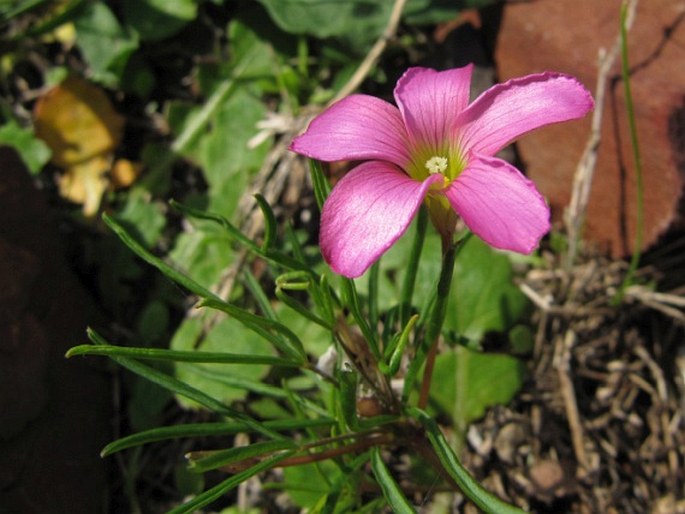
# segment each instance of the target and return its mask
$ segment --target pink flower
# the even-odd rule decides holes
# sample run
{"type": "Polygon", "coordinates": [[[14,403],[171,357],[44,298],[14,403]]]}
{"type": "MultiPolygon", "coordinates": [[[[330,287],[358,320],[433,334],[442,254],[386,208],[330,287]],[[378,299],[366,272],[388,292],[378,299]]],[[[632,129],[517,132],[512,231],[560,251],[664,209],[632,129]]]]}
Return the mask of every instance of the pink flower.
{"type": "Polygon", "coordinates": [[[531,253],[550,227],[548,206],[533,184],[514,167],[493,155],[518,137],[539,127],[582,117],[594,106],[591,95],[575,78],[555,73],[542,73],[519,78],[492,87],[468,104],[472,70],[470,66],[440,72],[424,68],[411,68],[397,81],[394,96],[398,107],[372,96],[357,94],[341,100],[316,117],[305,132],[292,141],[290,150],[321,161],[364,160],[337,183],[323,207],[321,219],[320,244],[324,258],[335,272],[350,278],[361,276],[406,231],[422,202],[426,201],[432,220],[444,238],[453,236],[455,211],[473,232],[493,247],[523,253],[531,253]]]}

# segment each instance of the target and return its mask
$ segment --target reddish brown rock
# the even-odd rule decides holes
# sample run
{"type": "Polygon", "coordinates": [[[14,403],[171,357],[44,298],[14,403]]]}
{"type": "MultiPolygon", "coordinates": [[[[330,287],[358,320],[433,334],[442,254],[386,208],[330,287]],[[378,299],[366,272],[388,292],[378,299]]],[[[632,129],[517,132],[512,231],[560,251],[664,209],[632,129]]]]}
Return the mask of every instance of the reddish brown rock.
{"type": "MultiPolygon", "coordinates": [[[[679,202],[682,198],[685,172],[685,32],[685,2],[673,0],[641,1],[629,37],[629,53],[632,71],[631,80],[643,162],[645,213],[645,247],[653,244],[664,231],[678,219],[679,202]]],[[[532,0],[506,4],[497,43],[496,58],[500,80],[544,70],[562,71],[576,76],[593,92],[597,77],[599,48],[609,49],[617,38],[621,0],[532,0]]],[[[603,112],[602,137],[584,233],[587,239],[597,242],[615,256],[625,255],[631,249],[635,227],[635,174],[619,66],[620,55],[610,75],[614,79],[607,92],[607,100],[603,112]]],[[[555,220],[560,221],[570,198],[573,175],[589,134],[590,116],[585,120],[544,129],[523,138],[519,143],[519,151],[528,174],[550,200],[555,220]]]]}

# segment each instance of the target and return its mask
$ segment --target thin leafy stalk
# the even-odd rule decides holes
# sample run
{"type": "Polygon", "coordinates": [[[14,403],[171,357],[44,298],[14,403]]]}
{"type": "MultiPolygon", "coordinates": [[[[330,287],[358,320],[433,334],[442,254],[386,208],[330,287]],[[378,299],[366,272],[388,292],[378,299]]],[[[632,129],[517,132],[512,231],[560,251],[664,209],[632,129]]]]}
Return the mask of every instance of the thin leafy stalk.
{"type": "Polygon", "coordinates": [[[621,7],[620,21],[621,45],[621,71],[624,88],[625,103],[629,125],[631,145],[633,152],[633,158],[635,167],[636,187],[636,217],[634,246],[629,268],[619,289],[616,300],[620,301],[627,287],[630,286],[640,262],[643,236],[644,201],[642,163],[632,95],[629,61],[627,28],[628,4],[624,1],[621,7]]]}

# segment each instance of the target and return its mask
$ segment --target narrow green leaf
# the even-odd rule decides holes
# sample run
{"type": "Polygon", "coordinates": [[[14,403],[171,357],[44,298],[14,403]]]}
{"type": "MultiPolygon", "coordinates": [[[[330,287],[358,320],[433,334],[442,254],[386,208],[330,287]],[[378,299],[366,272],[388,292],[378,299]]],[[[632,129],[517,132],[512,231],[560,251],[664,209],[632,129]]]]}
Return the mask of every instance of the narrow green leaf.
{"type": "Polygon", "coordinates": [[[264,316],[272,320],[278,320],[275,312],[268,297],[256,278],[247,268],[243,273],[245,280],[245,284],[257,302],[264,316]]]}
{"type": "Polygon", "coordinates": [[[388,367],[388,377],[393,377],[398,372],[403,354],[406,346],[409,340],[409,336],[419,318],[418,314],[411,317],[397,339],[396,346],[392,349],[388,367]]]}
{"type": "MultiPolygon", "coordinates": [[[[249,428],[266,436],[273,439],[280,439],[284,437],[268,429],[255,420],[244,414],[229,407],[200,391],[160,371],[129,358],[110,355],[110,358],[130,371],[176,394],[181,395],[194,401],[217,413],[245,423],[249,428]]],[[[97,345],[111,345],[103,338],[90,328],[87,333],[92,342],[97,345]]]]}
{"type": "Polygon", "coordinates": [[[524,511],[503,501],[485,489],[468,471],[461,463],[436,423],[428,414],[418,408],[411,408],[409,412],[411,416],[418,420],[424,428],[429,441],[445,470],[457,484],[465,495],[469,497],[476,505],[487,514],[523,514],[524,511]]]}
{"type": "Polygon", "coordinates": [[[208,452],[192,452],[188,455],[188,464],[190,470],[197,473],[201,473],[223,467],[232,464],[284,450],[294,450],[298,447],[294,441],[288,440],[274,440],[254,443],[246,446],[241,446],[228,449],[208,452]],[[198,459],[193,455],[199,454],[198,459]]]}
{"type": "MultiPolygon", "coordinates": [[[[215,422],[213,423],[202,423],[167,426],[151,429],[124,437],[107,444],[102,450],[100,456],[104,457],[123,450],[142,445],[172,439],[189,438],[224,435],[232,435],[250,429],[245,423],[237,422],[215,422]]],[[[266,421],[262,425],[270,430],[279,431],[310,430],[321,427],[328,427],[335,423],[335,420],[328,418],[321,418],[317,419],[293,419],[266,421]]]]}
{"type": "Polygon", "coordinates": [[[195,498],[184,504],[171,510],[168,514],[190,514],[220,498],[232,489],[256,474],[274,467],[280,461],[290,456],[294,452],[285,452],[271,457],[248,469],[237,474],[195,497],[195,498]]]}
{"type": "Polygon", "coordinates": [[[310,161],[310,170],[315,197],[319,210],[321,210],[325,201],[331,191],[330,185],[323,172],[322,166],[320,162],[312,159],[310,161]]]}
{"type": "Polygon", "coordinates": [[[380,360],[380,354],[375,333],[371,329],[367,321],[361,310],[359,299],[354,281],[343,277],[342,280],[342,288],[343,300],[359,327],[372,353],[376,359],[380,360]]]}
{"type": "Polygon", "coordinates": [[[261,247],[249,239],[228,220],[225,217],[218,214],[201,211],[184,205],[174,200],[170,201],[171,206],[188,216],[193,218],[212,221],[222,226],[234,240],[243,245],[254,254],[273,264],[280,266],[287,269],[311,271],[309,267],[302,262],[287,255],[275,249],[264,252],[261,247]]]}
{"type": "Polygon", "coordinates": [[[238,364],[245,365],[267,365],[289,367],[300,367],[301,363],[277,357],[262,355],[237,354],[218,352],[190,351],[182,351],[152,348],[138,347],[80,345],[67,350],[66,358],[82,355],[93,355],[126,357],[136,359],[182,362],[238,364]]]}
{"type": "Polygon", "coordinates": [[[187,216],[198,219],[212,221],[222,226],[229,234],[232,238],[254,251],[261,251],[258,245],[248,238],[227,219],[220,215],[199,210],[180,203],[173,199],[168,203],[175,209],[187,216]]]}
{"type": "Polygon", "coordinates": [[[354,430],[358,426],[356,412],[357,387],[358,377],[356,372],[340,370],[336,373],[336,377],[340,385],[339,390],[339,398],[337,404],[339,405],[341,421],[344,421],[348,428],[354,430]]]}
{"type": "Polygon", "coordinates": [[[374,475],[386,499],[388,504],[396,514],[410,514],[417,512],[405,496],[401,489],[390,473],[381,456],[380,448],[374,447],[371,453],[371,464],[374,475]]]}
{"type": "Polygon", "coordinates": [[[332,330],[332,325],[327,322],[316,315],[312,310],[288,295],[280,289],[276,289],[275,294],[277,298],[290,308],[297,312],[299,314],[320,326],[328,330],[332,330]]]}
{"type": "Polygon", "coordinates": [[[103,217],[104,222],[110,227],[126,246],[130,248],[134,253],[146,262],[152,265],[169,278],[192,293],[204,298],[212,298],[217,301],[221,301],[216,295],[170,265],[154,255],[145,248],[127,232],[125,228],[120,223],[110,216],[105,213],[103,217]]]}
{"type": "Polygon", "coordinates": [[[200,306],[204,306],[216,309],[229,314],[242,323],[247,327],[261,335],[273,344],[279,350],[286,355],[302,363],[307,363],[307,358],[302,343],[296,335],[284,325],[277,321],[255,315],[236,306],[227,303],[215,297],[205,299],[200,302],[200,306]]]}
{"type": "Polygon", "coordinates": [[[263,214],[265,223],[264,236],[264,240],[260,250],[266,253],[272,248],[276,240],[276,236],[277,220],[271,207],[263,196],[259,194],[254,195],[254,196],[263,214]]]}

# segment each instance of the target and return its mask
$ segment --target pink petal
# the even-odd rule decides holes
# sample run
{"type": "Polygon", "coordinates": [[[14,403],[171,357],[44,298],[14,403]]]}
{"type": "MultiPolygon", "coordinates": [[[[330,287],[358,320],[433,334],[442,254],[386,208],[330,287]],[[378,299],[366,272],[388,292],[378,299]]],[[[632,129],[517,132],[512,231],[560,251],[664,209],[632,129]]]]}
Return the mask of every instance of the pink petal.
{"type": "Polygon", "coordinates": [[[550,229],[550,211],[544,199],[533,184],[514,167],[499,158],[475,156],[466,168],[444,193],[453,207],[472,231],[487,243],[496,248],[528,254],[533,251],[541,239],[550,229]]]}
{"type": "Polygon", "coordinates": [[[407,229],[421,204],[431,184],[442,181],[443,177],[437,174],[430,175],[424,182],[415,181],[392,165],[377,161],[371,161],[359,165],[342,178],[333,189],[322,210],[320,237],[320,245],[324,258],[336,273],[352,278],[360,276],[385,252],[395,243],[407,229]]]}
{"type": "Polygon", "coordinates": [[[315,159],[326,161],[375,159],[391,162],[403,167],[409,160],[406,132],[401,116],[397,108],[385,101],[368,95],[352,95],[337,102],[313,119],[305,133],[295,138],[290,146],[290,150],[315,159]]]}
{"type": "Polygon", "coordinates": [[[448,140],[449,132],[457,117],[468,105],[473,64],[463,67],[440,72],[430,69],[417,67],[408,69],[398,81],[394,93],[395,98],[403,117],[410,138],[413,143],[420,146],[428,145],[431,150],[438,150],[444,147],[448,140]]]}
{"type": "Polygon", "coordinates": [[[566,75],[553,73],[542,73],[510,80],[494,86],[487,90],[465,109],[458,122],[462,148],[484,155],[492,155],[523,134],[546,125],[580,118],[593,108],[594,103],[590,94],[581,83],[572,77],[566,75]]]}

